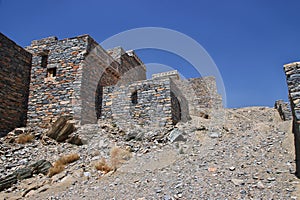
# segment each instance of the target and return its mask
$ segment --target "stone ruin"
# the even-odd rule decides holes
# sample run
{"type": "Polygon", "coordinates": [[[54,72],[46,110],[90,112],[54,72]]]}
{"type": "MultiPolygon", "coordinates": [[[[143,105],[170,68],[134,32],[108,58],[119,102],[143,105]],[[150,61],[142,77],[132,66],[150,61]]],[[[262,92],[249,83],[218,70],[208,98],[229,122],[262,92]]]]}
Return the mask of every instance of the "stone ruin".
{"type": "Polygon", "coordinates": [[[285,64],[284,67],[284,71],[285,71],[288,88],[290,104],[292,112],[293,124],[293,130],[295,142],[296,162],[296,174],[299,178],[300,176],[300,62],[292,62],[294,63],[285,64]]]}
{"type": "Polygon", "coordinates": [[[1,88],[0,95],[0,134],[4,135],[15,128],[23,126],[47,128],[61,116],[71,116],[79,125],[96,123],[100,119],[104,120],[109,119],[129,129],[131,125],[147,126],[168,127],[173,125],[180,121],[188,121],[191,115],[209,118],[209,110],[222,108],[222,97],[218,94],[214,77],[193,78],[185,80],[180,79],[177,70],[153,75],[152,79],[146,80],[146,67],[133,50],[126,51],[120,47],[105,50],[93,39],[89,35],[85,35],[59,40],[55,36],[32,41],[31,45],[24,49],[0,33],[0,73],[1,77],[0,84],[1,88]]]}
{"type": "Polygon", "coordinates": [[[291,105],[287,102],[282,101],[284,100],[277,100],[274,105],[274,108],[277,109],[278,112],[282,120],[285,121],[292,120],[292,114],[290,106],[291,105]]]}

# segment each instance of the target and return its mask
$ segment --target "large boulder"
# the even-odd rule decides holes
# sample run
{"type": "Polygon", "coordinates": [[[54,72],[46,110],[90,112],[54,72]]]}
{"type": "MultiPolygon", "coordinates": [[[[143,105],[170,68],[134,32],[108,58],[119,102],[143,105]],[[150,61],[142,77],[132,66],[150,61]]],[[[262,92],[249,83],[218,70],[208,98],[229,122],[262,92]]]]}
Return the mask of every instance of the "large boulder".
{"type": "Polygon", "coordinates": [[[30,165],[29,166],[24,168],[18,169],[13,173],[1,179],[0,180],[0,191],[1,191],[12,186],[13,184],[17,183],[18,180],[21,180],[29,178],[33,176],[33,174],[37,174],[41,173],[45,175],[47,174],[52,165],[49,161],[45,160],[40,160],[30,165]]]}
{"type": "Polygon", "coordinates": [[[58,142],[63,142],[68,139],[69,135],[75,131],[76,129],[73,121],[71,121],[72,119],[72,117],[68,116],[63,116],[59,118],[58,118],[51,127],[49,131],[48,131],[46,135],[51,138],[57,141],[58,142]]]}

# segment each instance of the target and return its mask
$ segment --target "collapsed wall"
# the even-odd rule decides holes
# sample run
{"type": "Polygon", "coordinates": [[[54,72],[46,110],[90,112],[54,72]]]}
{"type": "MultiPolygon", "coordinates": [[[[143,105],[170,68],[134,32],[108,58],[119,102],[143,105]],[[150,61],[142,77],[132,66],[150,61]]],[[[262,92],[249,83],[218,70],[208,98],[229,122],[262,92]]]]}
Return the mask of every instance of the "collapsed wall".
{"type": "Polygon", "coordinates": [[[0,136],[4,136],[6,134],[10,131],[17,127],[21,127],[26,125],[27,114],[27,110],[29,87],[30,77],[31,61],[32,55],[26,51],[21,47],[1,33],[0,34],[0,90],[0,136]]]}

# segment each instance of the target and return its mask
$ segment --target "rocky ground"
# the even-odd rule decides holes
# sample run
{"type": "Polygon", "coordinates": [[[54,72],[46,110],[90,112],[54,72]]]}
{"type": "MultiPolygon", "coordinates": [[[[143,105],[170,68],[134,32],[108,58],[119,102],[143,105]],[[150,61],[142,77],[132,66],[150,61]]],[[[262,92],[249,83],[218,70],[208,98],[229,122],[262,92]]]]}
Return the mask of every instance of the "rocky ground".
{"type": "Polygon", "coordinates": [[[213,113],[211,119],[206,119],[195,117],[188,123],[180,124],[173,130],[134,130],[128,132],[120,130],[114,124],[110,125],[101,123],[96,125],[86,125],[80,128],[77,132],[85,137],[88,143],[80,146],[58,142],[41,136],[44,130],[35,131],[36,138],[41,138],[25,144],[18,144],[13,142],[14,134],[0,139],[0,179],[17,170],[44,158],[53,163],[61,156],[76,152],[80,157],[80,159],[66,166],[64,171],[51,177],[37,173],[31,178],[20,181],[4,191],[0,192],[0,199],[141,199],[268,199],[296,199],[299,192],[299,179],[295,177],[294,139],[291,130],[291,121],[282,121],[275,109],[260,107],[250,107],[248,108],[219,110],[217,114],[213,113]],[[95,164],[104,157],[108,162],[110,158],[110,151],[115,146],[131,151],[131,158],[114,170],[106,174],[95,169],[95,164]],[[174,141],[176,133],[182,135],[174,141]]]}

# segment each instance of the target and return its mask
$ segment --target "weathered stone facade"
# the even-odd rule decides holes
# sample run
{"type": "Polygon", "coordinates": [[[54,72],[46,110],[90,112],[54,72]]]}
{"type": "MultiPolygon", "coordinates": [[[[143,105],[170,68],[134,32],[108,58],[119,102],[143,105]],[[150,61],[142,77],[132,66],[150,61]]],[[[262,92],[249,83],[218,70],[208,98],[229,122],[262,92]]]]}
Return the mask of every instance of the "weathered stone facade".
{"type": "Polygon", "coordinates": [[[290,104],[292,112],[293,120],[293,130],[295,141],[296,161],[296,174],[299,178],[300,176],[300,62],[295,62],[284,65],[284,71],[285,71],[288,88],[290,104]]]}
{"type": "MultiPolygon", "coordinates": [[[[121,85],[111,86],[104,89],[103,111],[102,119],[112,119],[121,126],[125,127],[137,125],[144,126],[167,127],[172,125],[181,120],[182,111],[187,114],[189,112],[184,112],[180,106],[179,100],[175,94],[177,92],[174,87],[171,79],[167,77],[163,79],[138,81],[133,83],[121,85]]],[[[188,115],[183,117],[188,118],[188,115]]]]}
{"type": "Polygon", "coordinates": [[[278,112],[282,120],[286,121],[288,120],[292,120],[292,113],[290,108],[290,104],[287,102],[282,101],[284,100],[277,100],[275,103],[274,108],[277,109],[278,112]]]}
{"type": "Polygon", "coordinates": [[[0,34],[0,100],[0,136],[4,135],[15,128],[25,126],[26,122],[27,114],[28,94],[29,90],[30,75],[31,63],[31,54],[26,51],[1,33],[0,34]]]}
{"type": "Polygon", "coordinates": [[[178,72],[176,70],[168,72],[151,75],[153,79],[158,79],[166,76],[170,77],[173,81],[173,85],[177,87],[176,91],[180,91],[180,94],[176,95],[186,98],[183,102],[187,102],[187,105],[183,105],[181,102],[181,106],[187,107],[189,115],[204,117],[203,116],[209,117],[210,113],[214,110],[219,109],[223,107],[222,102],[222,96],[217,93],[217,89],[216,82],[214,77],[208,77],[192,78],[185,80],[180,79],[178,72]]]}
{"type": "MultiPolygon", "coordinates": [[[[152,79],[146,81],[146,69],[143,63],[133,51],[124,51],[120,46],[106,51],[88,35],[58,40],[55,36],[32,41],[31,45],[26,48],[27,52],[3,36],[5,42],[1,42],[1,48],[7,52],[2,51],[2,63],[6,64],[0,71],[3,78],[0,83],[8,90],[1,90],[1,95],[5,96],[12,90],[16,90],[16,97],[9,96],[9,101],[3,101],[7,98],[1,98],[0,106],[3,117],[7,109],[11,109],[11,118],[2,117],[1,121],[10,119],[13,125],[24,126],[26,122],[26,110],[27,112],[27,126],[47,127],[61,116],[70,116],[77,122],[81,124],[96,123],[98,119],[110,119],[128,128],[133,125],[145,126],[168,127],[173,125],[180,121],[188,121],[191,115],[203,116],[209,109],[222,108],[222,99],[217,93],[215,80],[211,77],[197,78],[181,80],[177,71],[171,71],[153,75],[152,79]],[[12,79],[6,78],[11,70],[15,70],[17,88],[11,83],[12,79]],[[17,102],[12,100],[18,96],[22,98],[17,102]],[[20,88],[26,88],[20,92],[20,88]]],[[[16,126],[9,126],[9,131],[16,126]]],[[[3,126],[2,130],[6,130],[3,126]]]]}
{"type": "Polygon", "coordinates": [[[119,55],[119,61],[113,58],[99,45],[88,35],[85,35],[77,37],[59,40],[55,37],[51,37],[35,41],[26,49],[33,54],[32,64],[30,90],[28,112],[28,125],[46,126],[54,120],[63,115],[70,115],[82,124],[91,123],[95,123],[101,114],[102,96],[102,88],[106,86],[116,84],[127,71],[139,71],[140,76],[135,76],[127,77],[126,81],[135,81],[145,77],[145,68],[143,64],[133,56],[133,52],[129,55],[121,49],[119,55]]]}
{"type": "Polygon", "coordinates": [[[201,78],[197,78],[186,80],[181,80],[177,71],[171,71],[153,75],[151,80],[140,81],[127,84],[120,84],[104,88],[104,98],[103,102],[102,119],[111,119],[120,125],[127,128],[131,128],[130,126],[140,125],[141,126],[147,125],[159,127],[168,127],[173,125],[180,121],[189,121],[191,113],[197,116],[203,116],[203,113],[207,113],[209,109],[216,109],[222,107],[222,99],[217,93],[216,85],[213,78],[209,77],[201,78]]]}

